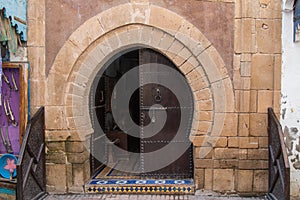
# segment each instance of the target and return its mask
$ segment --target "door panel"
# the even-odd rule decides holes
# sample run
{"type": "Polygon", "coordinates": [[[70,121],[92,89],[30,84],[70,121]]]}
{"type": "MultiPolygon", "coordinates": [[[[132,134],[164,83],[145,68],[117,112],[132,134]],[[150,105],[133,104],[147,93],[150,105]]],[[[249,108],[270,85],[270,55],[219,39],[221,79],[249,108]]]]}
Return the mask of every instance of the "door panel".
{"type": "MultiPolygon", "coordinates": [[[[112,62],[103,76],[99,78],[99,82],[95,84],[97,88],[91,88],[95,93],[91,97],[91,105],[92,121],[95,132],[91,137],[91,172],[93,175],[102,163],[97,160],[105,161],[107,156],[105,134],[115,130],[121,132],[122,128],[115,125],[111,115],[107,115],[111,112],[111,101],[122,97],[127,91],[127,82],[119,89],[112,92],[119,78],[132,68],[138,65],[153,63],[150,68],[140,68],[139,72],[132,77],[128,77],[128,84],[135,80],[140,87],[132,95],[128,107],[130,115],[134,122],[140,126],[140,138],[127,135],[121,138],[123,149],[131,152],[140,153],[137,161],[141,167],[141,176],[147,178],[189,178],[193,177],[193,154],[189,136],[193,113],[192,98],[192,92],[185,87],[187,84],[184,78],[179,80],[177,88],[184,97],[190,100],[186,105],[180,105],[179,100],[172,90],[160,84],[164,80],[170,80],[174,74],[163,68],[159,64],[165,65],[176,70],[178,69],[172,62],[163,55],[150,49],[134,50],[122,55],[112,62]],[[162,168],[158,165],[164,162],[167,157],[173,162],[167,162],[162,168]],[[153,83],[143,84],[150,76],[153,83]],[[175,153],[181,149],[184,150],[178,154],[175,153]],[[165,115],[165,121],[161,120],[165,115]],[[163,150],[163,154],[157,153],[163,150]],[[185,124],[184,128],[179,125],[185,124]]],[[[122,114],[122,110],[117,108],[119,113],[122,114]]]]}
{"type": "Polygon", "coordinates": [[[102,153],[105,152],[105,142],[103,139],[103,132],[98,130],[104,130],[105,128],[105,111],[107,104],[106,106],[105,93],[106,95],[105,88],[105,77],[101,77],[97,86],[97,88],[92,88],[92,91],[95,91],[95,96],[91,96],[92,101],[91,112],[92,116],[91,117],[94,129],[94,133],[91,135],[90,142],[91,145],[90,150],[90,165],[91,175],[94,175],[102,164],[99,160],[105,160],[106,155],[102,153]],[[102,159],[98,158],[102,157],[102,159]]]}
{"type": "MultiPolygon", "coordinates": [[[[182,114],[181,109],[187,109],[182,107],[181,107],[175,94],[169,89],[160,84],[149,84],[143,85],[143,80],[147,80],[148,76],[152,76],[151,80],[157,81],[157,83],[160,83],[163,78],[167,80],[171,78],[170,72],[161,68],[159,64],[163,64],[175,69],[174,64],[161,54],[149,49],[140,49],[140,65],[145,64],[153,63],[150,68],[144,69],[140,71],[140,93],[141,103],[140,107],[141,117],[141,158],[142,162],[141,165],[144,170],[142,174],[143,178],[185,178],[193,176],[193,163],[192,161],[193,155],[189,140],[189,128],[179,129],[181,123],[190,123],[189,118],[191,116],[182,116],[186,118],[181,120],[182,114]],[[163,155],[159,156],[149,156],[152,152],[156,152],[168,146],[171,145],[171,149],[163,150],[163,155]],[[161,168],[159,166],[164,158],[170,158],[175,161],[161,168]],[[177,149],[188,149],[179,157],[173,152],[177,149]],[[159,123],[162,123],[158,116],[163,116],[163,111],[167,117],[163,126],[159,123]],[[160,107],[152,106],[159,103],[160,107]],[[157,127],[163,127],[158,131],[157,127]],[[150,124],[152,129],[147,128],[150,124]],[[176,134],[177,136],[175,141],[174,139],[176,134]],[[150,169],[158,169],[153,171],[150,169]]],[[[193,112],[192,111],[192,107],[188,108],[193,112]]],[[[191,127],[188,124],[187,127],[191,127]]]]}

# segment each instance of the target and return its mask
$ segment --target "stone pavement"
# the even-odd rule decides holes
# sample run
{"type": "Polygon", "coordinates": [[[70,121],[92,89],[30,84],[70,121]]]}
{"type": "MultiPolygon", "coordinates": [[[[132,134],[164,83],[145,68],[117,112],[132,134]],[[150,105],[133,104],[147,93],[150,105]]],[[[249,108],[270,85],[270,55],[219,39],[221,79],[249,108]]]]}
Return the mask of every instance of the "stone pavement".
{"type": "Polygon", "coordinates": [[[258,197],[242,197],[230,195],[230,196],[207,195],[200,194],[192,195],[125,195],[103,194],[70,194],[68,195],[50,195],[45,199],[48,200],[55,200],[68,199],[89,200],[101,199],[114,200],[264,200],[268,199],[264,196],[258,197]]]}

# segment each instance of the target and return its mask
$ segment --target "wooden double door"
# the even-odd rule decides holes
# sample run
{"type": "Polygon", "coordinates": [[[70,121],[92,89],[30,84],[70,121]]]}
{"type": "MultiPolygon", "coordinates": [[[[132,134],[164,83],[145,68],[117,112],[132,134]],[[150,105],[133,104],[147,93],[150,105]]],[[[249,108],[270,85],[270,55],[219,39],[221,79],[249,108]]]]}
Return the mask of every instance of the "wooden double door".
{"type": "Polygon", "coordinates": [[[189,138],[193,114],[193,99],[191,90],[187,86],[188,84],[184,78],[178,78],[174,77],[172,72],[180,73],[175,65],[166,57],[160,53],[151,49],[145,48],[140,48],[126,52],[113,60],[101,75],[94,85],[94,95],[91,96],[91,112],[93,120],[93,124],[99,124],[103,132],[98,132],[96,127],[94,127],[95,131],[91,138],[91,170],[93,174],[103,162],[96,158],[102,156],[109,157],[102,152],[110,153],[100,149],[105,147],[103,136],[107,136],[112,132],[120,132],[121,142],[115,144],[119,146],[122,142],[121,148],[130,153],[138,154],[139,169],[138,174],[143,178],[193,178],[193,148],[189,138]],[[136,82],[139,87],[135,90],[130,99],[128,107],[131,119],[139,128],[139,133],[136,135],[127,134],[121,127],[114,124],[115,121],[111,115],[111,103],[113,98],[122,98],[127,91],[125,82],[122,89],[114,90],[114,88],[122,76],[135,67],[139,67],[133,76],[136,78],[128,78],[128,83],[136,82]],[[162,83],[175,78],[177,83],[175,84],[177,93],[173,91],[172,87],[166,86],[162,83]],[[146,83],[151,76],[151,83],[146,83]],[[126,138],[126,144],[124,144],[124,134],[126,138]],[[148,67],[140,67],[146,65],[148,67]]]}

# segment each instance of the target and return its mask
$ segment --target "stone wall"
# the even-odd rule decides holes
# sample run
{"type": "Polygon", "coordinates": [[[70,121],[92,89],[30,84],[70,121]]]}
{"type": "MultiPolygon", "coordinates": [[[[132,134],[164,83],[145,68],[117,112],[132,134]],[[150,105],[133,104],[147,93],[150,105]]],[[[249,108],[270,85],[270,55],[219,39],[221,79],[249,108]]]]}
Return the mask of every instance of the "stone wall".
{"type": "Polygon", "coordinates": [[[282,30],[283,34],[282,41],[283,48],[282,59],[282,86],[281,113],[280,117],[282,126],[286,140],[286,144],[288,151],[290,165],[291,175],[290,173],[291,195],[296,199],[300,199],[300,150],[299,146],[300,142],[300,136],[299,132],[300,128],[299,122],[300,114],[300,109],[299,105],[300,97],[298,94],[299,78],[299,67],[300,57],[298,56],[300,52],[300,42],[293,42],[294,30],[293,26],[294,16],[293,12],[294,10],[294,1],[286,1],[282,4],[285,6],[282,15],[283,19],[282,30]]]}
{"type": "Polygon", "coordinates": [[[274,0],[206,0],[198,1],[194,0],[184,1],[154,1],[147,0],[115,1],[95,6],[90,2],[91,8],[86,7],[82,8],[79,1],[54,1],[28,0],[28,56],[31,63],[31,100],[32,113],[41,105],[46,105],[47,171],[47,181],[48,191],[56,193],[82,192],[82,186],[89,177],[89,154],[84,145],[88,140],[88,135],[93,132],[88,111],[88,94],[95,74],[110,57],[127,48],[138,45],[157,49],[173,61],[185,75],[194,93],[195,109],[191,138],[195,147],[194,163],[195,167],[195,180],[197,189],[213,190],[219,192],[256,194],[267,192],[268,151],[267,146],[267,107],[272,107],[279,113],[280,88],[281,46],[280,40],[281,32],[281,2],[274,0]],[[54,10],[58,9],[61,17],[53,17],[54,10]]]}

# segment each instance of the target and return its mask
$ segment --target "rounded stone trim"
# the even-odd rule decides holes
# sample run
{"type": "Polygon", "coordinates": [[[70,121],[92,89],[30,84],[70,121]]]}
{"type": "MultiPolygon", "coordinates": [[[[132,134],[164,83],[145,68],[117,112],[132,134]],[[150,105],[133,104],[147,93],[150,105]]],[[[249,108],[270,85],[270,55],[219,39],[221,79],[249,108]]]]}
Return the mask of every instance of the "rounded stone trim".
{"type": "MultiPolygon", "coordinates": [[[[198,132],[205,132],[211,134],[216,134],[222,132],[223,123],[221,123],[221,127],[217,127],[215,121],[225,121],[228,113],[234,112],[234,98],[232,84],[223,61],[217,51],[205,37],[197,28],[180,16],[164,8],[152,5],[128,3],[111,8],[88,20],[75,31],[69,38],[63,46],[56,57],[47,79],[47,97],[46,107],[51,107],[58,106],[63,107],[64,112],[61,117],[62,121],[66,123],[62,128],[68,130],[78,131],[87,135],[92,132],[92,128],[88,112],[88,95],[93,78],[97,71],[115,54],[128,48],[135,46],[143,46],[155,49],[161,52],[174,62],[185,75],[193,90],[195,103],[195,113],[193,123],[193,133],[190,135],[198,135],[198,132]],[[209,111],[213,113],[213,119],[209,121],[204,120],[199,117],[201,111],[209,111]],[[156,20],[158,15],[165,20],[156,20]]],[[[49,127],[49,129],[54,129],[58,127],[49,127]]]]}

